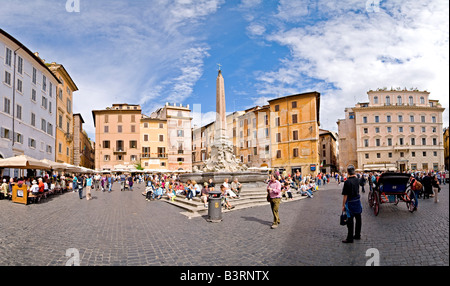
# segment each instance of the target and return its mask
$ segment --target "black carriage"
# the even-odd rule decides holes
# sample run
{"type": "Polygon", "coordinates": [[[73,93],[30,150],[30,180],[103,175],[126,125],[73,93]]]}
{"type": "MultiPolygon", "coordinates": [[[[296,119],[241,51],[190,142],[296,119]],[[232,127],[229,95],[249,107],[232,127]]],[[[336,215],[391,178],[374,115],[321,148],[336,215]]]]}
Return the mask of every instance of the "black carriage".
{"type": "Polygon", "coordinates": [[[411,189],[410,180],[411,176],[409,174],[401,173],[382,173],[372,189],[368,195],[369,206],[373,209],[375,216],[377,216],[380,210],[380,204],[393,203],[396,205],[400,202],[405,202],[408,210],[411,212],[417,211],[418,201],[415,192],[411,189]]]}

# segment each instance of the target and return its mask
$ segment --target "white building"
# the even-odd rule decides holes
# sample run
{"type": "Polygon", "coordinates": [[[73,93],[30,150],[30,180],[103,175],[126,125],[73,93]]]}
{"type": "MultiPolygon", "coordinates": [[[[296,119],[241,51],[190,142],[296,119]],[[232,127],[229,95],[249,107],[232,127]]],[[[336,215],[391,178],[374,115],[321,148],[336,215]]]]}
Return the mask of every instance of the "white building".
{"type": "MultiPolygon", "coordinates": [[[[0,28],[0,158],[7,158],[19,155],[27,155],[39,160],[44,159],[55,160],[55,150],[56,102],[56,88],[60,82],[41,59],[16,39],[0,28]]],[[[5,170],[4,175],[17,175],[17,171],[10,174],[10,170],[5,170]]]]}

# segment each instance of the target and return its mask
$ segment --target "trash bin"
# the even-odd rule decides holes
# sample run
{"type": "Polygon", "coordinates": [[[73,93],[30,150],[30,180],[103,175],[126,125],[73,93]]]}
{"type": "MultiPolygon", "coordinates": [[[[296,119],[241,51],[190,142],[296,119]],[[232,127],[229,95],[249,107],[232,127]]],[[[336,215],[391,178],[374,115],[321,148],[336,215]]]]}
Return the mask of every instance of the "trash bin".
{"type": "Polygon", "coordinates": [[[210,193],[209,191],[208,208],[208,219],[206,219],[210,222],[214,222],[214,223],[222,221],[222,209],[221,200],[222,200],[220,191],[211,191],[210,193]]]}

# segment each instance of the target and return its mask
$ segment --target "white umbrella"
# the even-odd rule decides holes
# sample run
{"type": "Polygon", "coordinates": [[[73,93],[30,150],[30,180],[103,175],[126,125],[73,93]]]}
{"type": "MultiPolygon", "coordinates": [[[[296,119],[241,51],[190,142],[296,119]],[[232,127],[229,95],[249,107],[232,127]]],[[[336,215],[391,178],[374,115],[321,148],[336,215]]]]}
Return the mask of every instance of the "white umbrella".
{"type": "Polygon", "coordinates": [[[12,157],[4,159],[0,159],[0,168],[24,169],[47,169],[45,170],[52,169],[50,165],[41,161],[30,157],[25,155],[21,155],[21,156],[12,157]]]}
{"type": "Polygon", "coordinates": [[[62,171],[66,170],[67,166],[62,163],[55,162],[47,159],[40,160],[49,165],[50,165],[51,169],[55,170],[62,171]]]}

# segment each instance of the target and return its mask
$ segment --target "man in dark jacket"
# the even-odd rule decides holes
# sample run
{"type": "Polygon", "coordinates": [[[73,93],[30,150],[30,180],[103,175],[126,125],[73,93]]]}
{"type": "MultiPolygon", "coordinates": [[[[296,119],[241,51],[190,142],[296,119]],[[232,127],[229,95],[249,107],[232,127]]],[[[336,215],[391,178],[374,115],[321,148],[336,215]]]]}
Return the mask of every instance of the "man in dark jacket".
{"type": "Polygon", "coordinates": [[[346,239],[341,242],[345,243],[352,243],[354,239],[360,240],[361,234],[361,229],[362,223],[361,219],[362,207],[359,193],[360,181],[357,177],[355,173],[355,167],[352,165],[350,165],[347,170],[348,174],[348,178],[344,183],[342,194],[343,196],[342,211],[347,213],[348,218],[347,223],[348,234],[346,239]],[[356,225],[354,227],[354,217],[356,221],[356,225]]]}

